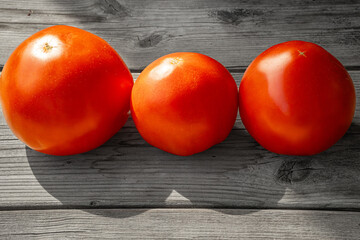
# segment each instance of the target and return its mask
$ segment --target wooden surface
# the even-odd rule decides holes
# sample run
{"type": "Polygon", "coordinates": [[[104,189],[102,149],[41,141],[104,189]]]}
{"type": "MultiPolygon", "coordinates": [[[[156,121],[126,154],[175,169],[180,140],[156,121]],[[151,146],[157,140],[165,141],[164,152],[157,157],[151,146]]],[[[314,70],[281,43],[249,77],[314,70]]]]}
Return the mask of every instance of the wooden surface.
{"type": "MultiPolygon", "coordinates": [[[[295,157],[278,155],[265,150],[252,139],[238,118],[233,130],[225,141],[202,153],[187,157],[174,156],[152,147],[143,140],[130,119],[122,130],[101,147],[90,152],[76,156],[56,157],[39,153],[28,148],[13,136],[1,115],[0,124],[0,239],[107,238],[229,238],[340,239],[358,239],[360,235],[360,114],[358,105],[353,123],[345,136],[334,146],[323,153],[310,157],[295,157]]],[[[126,1],[104,0],[57,1],[46,0],[20,1],[0,0],[0,67],[4,65],[8,57],[18,44],[37,31],[55,24],[65,24],[79,27],[94,33],[105,39],[119,52],[130,68],[135,79],[146,65],[162,55],[177,51],[192,51],[204,53],[218,60],[228,68],[239,85],[242,74],[248,64],[261,52],[272,45],[289,40],[297,39],[315,42],[326,48],[345,65],[354,81],[359,103],[360,85],[360,1],[291,1],[228,1],[205,0],[193,1],[126,1]]]]}
{"type": "Polygon", "coordinates": [[[130,0],[126,1],[120,0],[64,0],[60,1],[50,0],[2,0],[0,7],[0,63],[4,63],[14,48],[26,38],[32,34],[48,26],[59,24],[63,24],[75,26],[88,30],[100,36],[109,42],[121,55],[132,70],[140,70],[157,58],[165,54],[178,51],[189,51],[200,52],[218,60],[230,69],[243,70],[256,56],[269,47],[277,43],[295,39],[309,41],[320,44],[334,54],[345,65],[349,67],[359,67],[360,57],[360,6],[359,1],[327,1],[297,0],[290,3],[286,0],[277,1],[259,0],[254,1],[222,0],[184,0],[180,1],[166,0],[130,0]]]}
{"type": "Polygon", "coordinates": [[[90,210],[86,212],[79,210],[49,210],[3,211],[0,220],[0,229],[7,229],[7,232],[0,231],[0,239],[14,238],[35,239],[60,239],[64,238],[83,239],[166,239],[172,238],[179,239],[284,239],[351,239],[358,240],[360,235],[360,212],[307,211],[263,210],[220,209],[215,211],[207,209],[148,209],[144,213],[138,209],[103,209],[101,210],[90,210]]]}
{"type": "MultiPolygon", "coordinates": [[[[101,147],[90,152],[74,156],[59,157],[42,154],[28,148],[11,134],[3,118],[0,122],[0,147],[1,151],[0,172],[0,208],[2,209],[92,207],[183,207],[187,206],[206,207],[277,208],[308,209],[360,209],[360,152],[359,148],[360,136],[359,104],[356,116],[347,134],[334,146],[323,153],[310,157],[293,157],[274,154],[262,148],[247,133],[239,119],[227,139],[209,150],[193,156],[183,157],[172,155],[150,146],[140,136],[130,118],[122,130],[101,147]]],[[[358,98],[360,95],[360,72],[349,71],[355,82],[358,98]]],[[[242,74],[234,73],[234,78],[240,79],[242,74]]],[[[135,79],[139,74],[133,74],[135,79]]]]}

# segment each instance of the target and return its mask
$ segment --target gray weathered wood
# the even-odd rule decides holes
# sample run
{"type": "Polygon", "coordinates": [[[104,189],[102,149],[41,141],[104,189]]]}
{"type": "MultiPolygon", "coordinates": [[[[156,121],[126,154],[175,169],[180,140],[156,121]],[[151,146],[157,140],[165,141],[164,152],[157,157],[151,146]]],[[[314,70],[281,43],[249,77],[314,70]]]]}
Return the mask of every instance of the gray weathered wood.
{"type": "MultiPolygon", "coordinates": [[[[206,207],[280,208],[360,209],[360,119],[359,104],[356,116],[347,134],[333,147],[321,154],[310,157],[293,157],[277,155],[265,150],[254,141],[238,121],[229,137],[222,143],[202,153],[187,157],[174,156],[150,146],[143,140],[130,119],[123,129],[103,146],[88,153],[66,157],[55,157],[41,154],[27,148],[14,137],[6,125],[0,125],[0,209],[44,208],[131,207],[206,207]]],[[[351,71],[351,75],[355,83],[359,103],[360,97],[360,71],[351,71]]],[[[240,79],[242,74],[234,73],[235,79],[240,79]]]]}
{"type": "Polygon", "coordinates": [[[154,209],[143,212],[147,209],[110,209],[106,210],[90,210],[86,212],[79,210],[52,210],[4,211],[0,212],[0,239],[7,239],[328,239],[359,239],[360,233],[360,212],[304,211],[264,210],[217,209],[218,211],[202,209],[154,209]]]}
{"type": "Polygon", "coordinates": [[[358,68],[360,60],[360,13],[360,1],[329,1],[325,0],[315,1],[269,1],[265,0],[253,1],[238,1],[234,0],[220,1],[215,0],[179,1],[155,0],[151,1],[133,0],[81,0],[77,1],[21,0],[17,1],[9,0],[2,0],[0,7],[0,65],[3,65],[10,54],[17,45],[29,36],[38,31],[52,25],[63,24],[79,27],[92,32],[107,40],[121,55],[132,70],[141,69],[157,58],[165,54],[178,51],[192,51],[204,53],[218,60],[230,69],[244,69],[256,56],[267,48],[275,44],[293,39],[310,41],[320,44],[336,56],[342,63],[350,68],[358,68]]]}
{"type": "MultiPolygon", "coordinates": [[[[233,130],[225,141],[202,153],[187,157],[174,156],[152,147],[143,140],[130,119],[122,130],[101,147],[90,152],[76,156],[56,157],[39,153],[28,148],[14,137],[0,113],[0,239],[167,239],[171,238],[226,239],[360,239],[360,108],[359,103],[353,123],[346,135],[333,147],[321,154],[309,157],[282,156],[266,151],[249,136],[238,117],[233,130]]],[[[232,73],[238,85],[246,66],[260,53],[274,44],[296,39],[314,42],[323,46],[342,62],[351,73],[360,103],[360,1],[328,0],[303,0],[288,1],[186,0],[180,1],[158,0],[149,1],[137,0],[81,0],[77,1],[33,0],[2,0],[0,4],[0,71],[10,54],[21,42],[34,33],[51,25],[62,24],[76,26],[96,34],[108,41],[121,55],[136,77],[143,68],[158,57],[175,51],[193,51],[209,55],[224,64],[232,73]]]]}

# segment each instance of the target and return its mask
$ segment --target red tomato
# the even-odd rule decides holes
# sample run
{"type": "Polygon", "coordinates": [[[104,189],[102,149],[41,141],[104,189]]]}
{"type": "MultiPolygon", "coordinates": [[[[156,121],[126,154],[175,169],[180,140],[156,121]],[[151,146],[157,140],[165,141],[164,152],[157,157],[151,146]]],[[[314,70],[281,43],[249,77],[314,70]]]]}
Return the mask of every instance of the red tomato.
{"type": "Polygon", "coordinates": [[[300,41],[290,41],[273,46],[258,56],[247,69],[240,84],[239,96],[240,100],[239,107],[242,121],[249,133],[265,148],[275,153],[293,155],[311,155],[324,151],[334,144],[345,134],[351,123],[354,115],[356,98],[353,83],[351,78],[341,63],[333,56],[321,47],[312,43],[300,41]]]}
{"type": "Polygon", "coordinates": [[[17,137],[31,148],[44,153],[56,155],[67,155],[85,152],[100,146],[119,130],[127,120],[130,106],[130,98],[133,81],[131,74],[122,59],[110,45],[98,36],[74,27],[64,26],[54,26],[36,33],[19,45],[9,58],[3,69],[0,90],[2,107],[5,118],[10,128],[17,137]]]}
{"type": "Polygon", "coordinates": [[[174,53],[159,58],[145,68],[136,81],[133,89],[131,98],[132,116],[137,128],[141,135],[148,143],[165,151],[178,155],[191,155],[205,150],[216,144],[221,142],[227,137],[233,126],[237,116],[238,100],[238,93],[236,84],[230,73],[220,63],[209,57],[198,53],[174,53]]]}

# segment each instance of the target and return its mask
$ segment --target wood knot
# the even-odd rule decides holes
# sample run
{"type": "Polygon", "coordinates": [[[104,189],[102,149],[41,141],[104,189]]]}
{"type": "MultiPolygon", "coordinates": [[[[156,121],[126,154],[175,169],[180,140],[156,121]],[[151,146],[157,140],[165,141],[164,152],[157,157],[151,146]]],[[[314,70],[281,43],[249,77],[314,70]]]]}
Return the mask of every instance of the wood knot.
{"type": "Polygon", "coordinates": [[[312,169],[311,166],[311,160],[307,159],[303,160],[284,160],[279,168],[275,174],[275,177],[278,182],[290,184],[303,181],[309,176],[312,169]]]}
{"type": "Polygon", "coordinates": [[[91,200],[90,205],[91,207],[95,207],[99,206],[99,201],[94,201],[96,200],[92,201],[91,200]]]}
{"type": "Polygon", "coordinates": [[[154,33],[150,35],[142,39],[141,40],[138,36],[138,46],[142,48],[148,48],[156,46],[158,44],[162,41],[163,37],[163,35],[162,34],[154,33]]]}
{"type": "Polygon", "coordinates": [[[101,7],[105,14],[106,13],[112,15],[117,15],[115,16],[123,17],[130,16],[130,12],[129,9],[119,3],[118,1],[114,0],[100,0],[100,5],[101,7]]]}
{"type": "Polygon", "coordinates": [[[225,10],[220,10],[210,11],[209,14],[210,17],[213,17],[224,23],[228,24],[237,25],[241,22],[243,18],[258,16],[266,14],[263,12],[265,11],[250,9],[243,9],[239,8],[241,9],[225,10]]]}

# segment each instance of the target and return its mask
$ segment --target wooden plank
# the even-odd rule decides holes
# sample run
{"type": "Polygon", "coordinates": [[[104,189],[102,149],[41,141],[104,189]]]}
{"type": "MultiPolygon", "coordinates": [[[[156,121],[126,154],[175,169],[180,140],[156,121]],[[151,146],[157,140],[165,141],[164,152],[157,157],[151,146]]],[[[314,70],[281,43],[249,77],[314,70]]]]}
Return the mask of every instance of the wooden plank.
{"type": "MultiPolygon", "coordinates": [[[[321,154],[310,157],[296,157],[282,156],[266,151],[253,140],[239,122],[225,141],[202,153],[187,157],[174,156],[150,146],[143,140],[130,119],[122,130],[101,147],[90,152],[76,156],[56,157],[41,154],[26,147],[14,137],[6,125],[0,125],[0,209],[94,207],[162,207],[166,206],[203,207],[279,208],[360,209],[360,147],[360,110],[358,105],[356,116],[347,134],[333,147],[321,154]]],[[[351,72],[357,90],[358,102],[360,95],[360,71],[351,72]]],[[[241,74],[235,73],[234,77],[240,80],[241,74]]]]}
{"type": "Polygon", "coordinates": [[[360,233],[360,212],[301,211],[297,210],[292,211],[286,210],[260,210],[220,209],[216,210],[198,209],[154,209],[150,210],[144,209],[108,209],[106,210],[90,210],[86,212],[79,210],[52,210],[4,211],[0,212],[0,239],[98,239],[101,235],[101,239],[359,239],[360,233]]]}
{"type": "Polygon", "coordinates": [[[298,158],[276,155],[263,149],[249,137],[244,130],[234,130],[226,141],[205,152],[186,158],[170,155],[150,146],[142,140],[139,134],[132,129],[124,129],[101,147],[88,153],[69,157],[54,157],[41,154],[24,147],[19,141],[9,137],[10,133],[1,128],[0,193],[0,209],[30,208],[107,207],[162,207],[166,206],[203,207],[280,208],[359,209],[360,195],[359,178],[360,174],[359,131],[358,127],[349,133],[336,145],[324,153],[308,158],[298,158]]]}
{"type": "Polygon", "coordinates": [[[359,67],[360,57],[360,4],[360,0],[348,1],[339,0],[333,1],[306,1],[298,0],[289,2],[285,0],[277,1],[260,0],[255,2],[230,0],[225,1],[209,0],[191,1],[193,0],[176,1],[156,0],[152,1],[132,0],[102,0],[56,1],[46,0],[20,1],[3,0],[0,9],[0,65],[3,65],[14,48],[21,42],[32,34],[51,25],[64,24],[79,27],[97,34],[109,42],[121,55],[131,69],[136,70],[142,69],[148,64],[157,58],[168,53],[179,51],[191,51],[204,53],[218,60],[230,69],[243,69],[260,53],[272,45],[294,39],[314,42],[323,46],[339,59],[342,63],[352,69],[359,67]]]}

